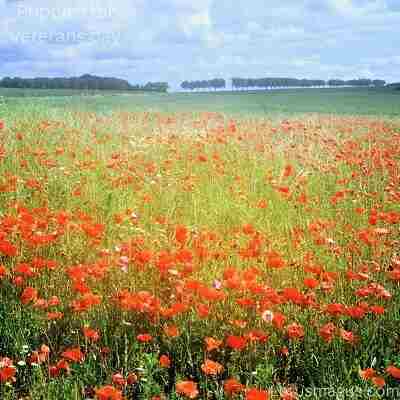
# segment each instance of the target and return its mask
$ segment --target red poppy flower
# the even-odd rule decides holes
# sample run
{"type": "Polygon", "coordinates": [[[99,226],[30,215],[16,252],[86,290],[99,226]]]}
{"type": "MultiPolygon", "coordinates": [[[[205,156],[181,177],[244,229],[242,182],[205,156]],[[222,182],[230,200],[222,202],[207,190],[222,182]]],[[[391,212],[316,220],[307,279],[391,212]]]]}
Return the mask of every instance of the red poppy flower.
{"type": "Polygon", "coordinates": [[[186,227],[182,225],[178,225],[175,229],[175,238],[177,242],[183,246],[186,242],[188,238],[188,231],[186,227]]]}
{"type": "Polygon", "coordinates": [[[280,396],[281,400],[297,400],[298,398],[298,397],[297,393],[293,390],[289,388],[285,388],[281,393],[280,396]]]}
{"type": "Polygon", "coordinates": [[[154,339],[153,338],[150,334],[139,334],[138,336],[137,334],[137,339],[139,342],[146,343],[150,342],[154,339]]]}
{"type": "Polygon", "coordinates": [[[5,276],[6,278],[7,272],[7,271],[5,267],[3,266],[5,265],[0,265],[0,279],[4,278],[5,276]]]}
{"type": "Polygon", "coordinates": [[[82,362],[84,359],[85,358],[83,353],[82,352],[79,347],[75,347],[77,348],[71,348],[66,350],[61,354],[63,358],[73,362],[82,362]]]}
{"type": "Polygon", "coordinates": [[[293,323],[287,326],[287,332],[290,339],[300,339],[304,337],[304,331],[303,327],[299,324],[295,323],[293,323]]]}
{"type": "Polygon", "coordinates": [[[174,325],[165,325],[164,328],[164,332],[168,337],[175,338],[181,335],[180,334],[178,327],[174,325]]]}
{"type": "Polygon", "coordinates": [[[3,382],[8,382],[13,380],[16,373],[16,368],[13,366],[12,361],[6,358],[4,359],[5,358],[1,359],[0,360],[0,382],[5,383],[3,382]]]}
{"type": "Polygon", "coordinates": [[[207,375],[217,375],[223,371],[223,366],[217,362],[211,361],[213,360],[206,359],[204,363],[201,366],[202,371],[207,375]]]}
{"type": "Polygon", "coordinates": [[[393,378],[400,379],[400,368],[395,367],[394,365],[390,365],[390,366],[386,368],[386,370],[393,378]]]}
{"type": "Polygon", "coordinates": [[[382,377],[376,376],[371,378],[371,382],[376,386],[380,388],[382,388],[385,384],[385,379],[382,377]]]}
{"type": "Polygon", "coordinates": [[[235,350],[242,350],[246,347],[247,343],[247,339],[244,337],[231,335],[227,337],[226,342],[227,346],[235,350]]]}
{"type": "Polygon", "coordinates": [[[246,395],[245,399],[248,400],[267,400],[269,399],[269,395],[267,391],[255,389],[256,388],[254,388],[246,390],[246,395]]]}
{"type": "Polygon", "coordinates": [[[122,374],[118,373],[116,373],[112,375],[112,380],[113,384],[114,384],[118,386],[124,386],[126,383],[126,381],[122,374]]]}
{"type": "Polygon", "coordinates": [[[325,342],[330,343],[332,340],[333,339],[336,328],[334,324],[330,322],[330,323],[325,324],[319,331],[320,336],[322,337],[325,342]]]}
{"type": "Polygon", "coordinates": [[[207,337],[204,339],[206,346],[206,351],[209,352],[216,350],[222,345],[222,340],[218,340],[211,337],[207,337]]]}
{"type": "Polygon", "coordinates": [[[347,342],[352,344],[356,342],[358,339],[358,337],[357,336],[352,333],[354,332],[343,330],[345,329],[340,329],[340,335],[343,340],[347,342]]]}
{"type": "Polygon", "coordinates": [[[243,391],[244,387],[239,381],[233,378],[232,378],[224,381],[224,391],[226,395],[230,396],[234,395],[243,391]]]}
{"type": "Polygon", "coordinates": [[[275,328],[279,329],[283,329],[286,318],[282,313],[277,312],[273,314],[272,323],[275,328]]]}
{"type": "Polygon", "coordinates": [[[166,355],[161,355],[160,360],[159,358],[159,363],[161,367],[165,368],[169,368],[171,364],[171,362],[170,358],[166,355]]]}
{"type": "Polygon", "coordinates": [[[371,368],[368,368],[364,370],[360,370],[359,373],[360,377],[365,380],[368,380],[377,375],[375,370],[371,368]]]}
{"type": "Polygon", "coordinates": [[[97,400],[121,400],[123,399],[122,394],[120,390],[118,390],[112,386],[108,385],[107,385],[95,390],[97,400]]]}
{"type": "Polygon", "coordinates": [[[94,342],[98,341],[100,339],[100,335],[98,331],[95,330],[88,327],[83,327],[83,333],[86,339],[90,340],[94,342]]]}
{"type": "Polygon", "coordinates": [[[21,303],[25,305],[37,299],[38,297],[38,291],[34,288],[30,287],[26,287],[21,295],[21,303]]]}
{"type": "Polygon", "coordinates": [[[185,396],[191,399],[193,399],[197,397],[199,393],[197,386],[197,383],[196,383],[192,381],[180,381],[176,383],[176,391],[177,393],[185,396]]]}

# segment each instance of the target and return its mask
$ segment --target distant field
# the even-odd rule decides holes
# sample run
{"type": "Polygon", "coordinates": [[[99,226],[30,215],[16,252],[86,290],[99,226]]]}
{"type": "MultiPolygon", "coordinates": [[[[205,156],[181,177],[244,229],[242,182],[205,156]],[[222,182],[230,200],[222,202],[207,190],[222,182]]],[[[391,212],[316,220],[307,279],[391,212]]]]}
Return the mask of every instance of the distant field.
{"type": "Polygon", "coordinates": [[[4,96],[3,103],[12,108],[17,107],[35,104],[53,108],[69,108],[84,111],[93,111],[107,113],[114,111],[148,111],[173,112],[186,112],[209,111],[233,114],[261,116],[266,115],[279,115],[313,113],[359,115],[387,116],[395,117],[400,115],[400,92],[388,89],[363,89],[347,88],[343,89],[312,89],[278,90],[263,92],[188,93],[172,93],[168,94],[146,93],[130,93],[102,92],[90,95],[71,90],[42,90],[0,89],[0,96],[4,96]]]}

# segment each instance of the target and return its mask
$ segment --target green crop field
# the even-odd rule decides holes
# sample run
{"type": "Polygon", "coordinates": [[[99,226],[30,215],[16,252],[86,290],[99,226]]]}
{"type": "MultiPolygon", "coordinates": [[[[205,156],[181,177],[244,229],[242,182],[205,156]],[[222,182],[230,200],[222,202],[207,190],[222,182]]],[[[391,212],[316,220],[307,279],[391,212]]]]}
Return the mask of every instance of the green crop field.
{"type": "Polygon", "coordinates": [[[49,108],[67,108],[77,110],[93,111],[109,113],[114,110],[119,111],[141,111],[182,112],[202,111],[219,112],[228,114],[260,116],[277,114],[282,115],[308,113],[368,115],[386,116],[395,117],[400,115],[400,91],[385,89],[345,88],[343,89],[313,89],[279,90],[257,92],[175,93],[167,94],[145,93],[92,92],[88,93],[71,90],[40,90],[18,89],[0,89],[0,96],[4,96],[4,101],[11,106],[23,107],[34,102],[49,108]]]}

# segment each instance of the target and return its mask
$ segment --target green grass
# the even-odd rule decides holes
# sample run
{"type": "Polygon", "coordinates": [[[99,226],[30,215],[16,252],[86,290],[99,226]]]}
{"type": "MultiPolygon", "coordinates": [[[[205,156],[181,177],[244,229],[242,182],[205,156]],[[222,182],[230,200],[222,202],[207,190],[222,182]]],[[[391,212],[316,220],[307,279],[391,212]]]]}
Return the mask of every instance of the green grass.
{"type": "Polygon", "coordinates": [[[66,108],[83,111],[94,111],[104,113],[109,113],[113,110],[118,111],[152,111],[169,113],[176,112],[199,112],[206,111],[245,116],[280,116],[309,113],[386,116],[395,117],[400,116],[400,91],[385,89],[343,88],[345,89],[313,89],[279,90],[263,92],[184,93],[169,93],[169,94],[100,92],[94,96],[83,96],[71,90],[42,90],[0,89],[0,96],[5,96],[5,102],[11,107],[21,107],[28,102],[32,102],[31,97],[40,96],[33,101],[51,109],[66,108]],[[13,96],[27,96],[20,99],[13,96]]]}

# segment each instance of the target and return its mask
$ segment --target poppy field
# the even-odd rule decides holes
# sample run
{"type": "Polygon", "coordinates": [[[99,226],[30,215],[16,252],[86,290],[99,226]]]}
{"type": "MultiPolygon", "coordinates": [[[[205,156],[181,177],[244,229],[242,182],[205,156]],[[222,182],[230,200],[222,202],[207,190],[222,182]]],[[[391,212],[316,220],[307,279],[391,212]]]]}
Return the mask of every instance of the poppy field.
{"type": "Polygon", "coordinates": [[[319,114],[280,119],[231,117],[215,112],[114,112],[108,115],[76,111],[63,113],[15,113],[0,122],[0,399],[49,399],[146,400],[169,399],[240,400],[353,398],[400,399],[400,120],[374,117],[319,114]]]}

